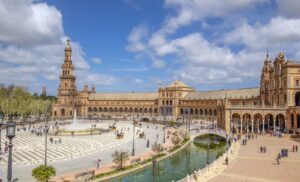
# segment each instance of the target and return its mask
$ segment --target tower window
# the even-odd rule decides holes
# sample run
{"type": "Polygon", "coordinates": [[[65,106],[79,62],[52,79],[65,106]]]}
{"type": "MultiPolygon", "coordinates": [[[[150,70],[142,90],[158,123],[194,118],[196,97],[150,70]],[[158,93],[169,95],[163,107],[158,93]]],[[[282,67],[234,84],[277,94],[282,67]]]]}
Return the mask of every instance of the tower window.
{"type": "Polygon", "coordinates": [[[296,86],[299,86],[299,80],[296,80],[295,83],[296,86]]]}

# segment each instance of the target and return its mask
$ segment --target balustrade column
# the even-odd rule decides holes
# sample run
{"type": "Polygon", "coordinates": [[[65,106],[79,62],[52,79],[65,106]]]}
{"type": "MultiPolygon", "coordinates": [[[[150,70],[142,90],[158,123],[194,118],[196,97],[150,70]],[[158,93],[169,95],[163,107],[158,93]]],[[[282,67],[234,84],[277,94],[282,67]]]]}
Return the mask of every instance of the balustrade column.
{"type": "Polygon", "coordinates": [[[264,135],[265,131],[265,118],[262,118],[263,123],[262,132],[264,135]]]}
{"type": "Polygon", "coordinates": [[[287,121],[288,123],[287,118],[287,117],[284,118],[285,122],[284,120],[285,124],[285,131],[287,132],[288,131],[287,126],[287,121]]]}
{"type": "Polygon", "coordinates": [[[275,134],[276,128],[276,117],[274,121],[274,116],[273,118],[273,130],[275,134]]]}
{"type": "Polygon", "coordinates": [[[251,121],[252,126],[251,130],[252,129],[251,133],[253,134],[254,132],[254,120],[253,117],[251,121]]]}
{"type": "Polygon", "coordinates": [[[242,119],[240,119],[241,124],[240,125],[240,132],[241,136],[243,133],[242,129],[243,131],[242,119]]]}
{"type": "Polygon", "coordinates": [[[247,131],[246,129],[248,135],[249,131],[249,120],[247,118],[246,123],[247,131]]]}

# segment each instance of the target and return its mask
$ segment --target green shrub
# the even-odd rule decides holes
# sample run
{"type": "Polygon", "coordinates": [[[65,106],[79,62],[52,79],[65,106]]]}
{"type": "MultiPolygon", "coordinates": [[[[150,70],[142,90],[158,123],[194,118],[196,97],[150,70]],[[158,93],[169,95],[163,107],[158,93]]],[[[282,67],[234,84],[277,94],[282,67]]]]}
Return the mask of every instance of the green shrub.
{"type": "Polygon", "coordinates": [[[56,171],[54,167],[51,166],[41,165],[40,166],[33,169],[32,171],[32,175],[37,181],[42,182],[47,182],[51,177],[56,175],[56,171]]]}

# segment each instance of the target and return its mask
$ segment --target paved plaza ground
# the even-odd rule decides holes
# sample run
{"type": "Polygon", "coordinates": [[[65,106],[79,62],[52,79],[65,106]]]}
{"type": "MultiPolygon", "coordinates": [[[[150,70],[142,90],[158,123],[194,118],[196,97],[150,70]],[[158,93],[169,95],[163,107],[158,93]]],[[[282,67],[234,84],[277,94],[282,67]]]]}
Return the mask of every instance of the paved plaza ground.
{"type": "MultiPolygon", "coordinates": [[[[291,140],[287,138],[279,138],[268,135],[248,140],[246,147],[242,145],[239,148],[238,157],[234,160],[229,162],[229,166],[218,176],[210,180],[212,182],[275,182],[279,181],[286,182],[298,182],[300,178],[300,151],[296,152],[292,152],[292,146],[296,145],[300,146],[298,141],[291,140]],[[282,148],[289,148],[289,157],[280,159],[280,165],[277,166],[276,157],[282,148]],[[259,150],[259,146],[267,146],[267,152],[262,154],[259,150]]],[[[120,150],[132,152],[132,122],[128,121],[119,121],[116,129],[125,131],[125,136],[122,140],[116,139],[114,132],[105,133],[100,135],[74,136],[63,136],[55,137],[55,139],[62,138],[62,144],[48,143],[48,164],[54,166],[57,170],[57,175],[65,174],[83,171],[86,169],[95,168],[97,159],[102,159],[102,165],[107,165],[112,163],[111,154],[116,150],[120,150]],[[128,132],[125,128],[129,128],[128,132]]],[[[13,177],[18,179],[23,182],[31,182],[35,180],[31,177],[31,170],[44,162],[44,147],[45,137],[31,134],[27,131],[19,131],[13,141],[13,177]]],[[[162,143],[163,139],[163,129],[162,125],[147,124],[143,122],[142,130],[145,131],[146,139],[142,139],[135,135],[135,147],[136,155],[145,154],[152,149],[146,147],[147,139],[150,139],[150,145],[157,141],[162,143]]],[[[6,181],[7,157],[7,153],[2,157],[1,166],[4,181],[6,181]]],[[[97,127],[106,128],[114,122],[112,121],[102,121],[102,123],[97,123],[97,127]]],[[[5,134],[3,131],[2,136],[2,147],[4,146],[5,138],[5,134]]]]}
{"type": "Polygon", "coordinates": [[[277,138],[267,135],[265,136],[259,136],[258,139],[253,139],[249,140],[246,146],[241,146],[238,156],[234,161],[230,161],[230,165],[218,176],[209,181],[211,182],[280,182],[300,182],[300,152],[292,152],[292,146],[297,144],[299,148],[299,143],[285,138],[277,138]],[[277,165],[276,158],[279,152],[283,148],[289,149],[289,154],[287,158],[282,158],[280,161],[280,165],[277,165]],[[259,150],[260,146],[267,146],[267,152],[262,154],[259,150]]]}
{"type": "MultiPolygon", "coordinates": [[[[48,165],[51,165],[55,167],[57,171],[57,175],[63,174],[76,171],[81,171],[90,168],[95,167],[97,159],[101,159],[103,164],[108,164],[112,162],[111,154],[116,150],[120,150],[132,152],[132,122],[126,121],[119,121],[117,124],[117,129],[120,130],[124,128],[125,136],[123,139],[116,139],[114,132],[111,132],[99,135],[77,136],[67,136],[53,137],[56,139],[61,138],[62,140],[61,144],[52,144],[48,142],[48,165]],[[125,129],[129,127],[129,131],[125,130],[125,129]]],[[[13,149],[13,177],[18,179],[23,182],[31,182],[35,180],[31,176],[31,172],[33,168],[44,163],[44,148],[45,136],[36,136],[27,131],[27,132],[19,131],[13,141],[14,146],[13,149]]],[[[163,130],[162,125],[147,124],[143,124],[142,129],[145,131],[146,139],[142,139],[135,135],[135,149],[136,155],[143,153],[152,149],[146,147],[148,138],[150,141],[150,147],[155,141],[162,142],[163,140],[163,130]]],[[[3,156],[1,164],[4,182],[6,180],[7,158],[7,154],[3,156]]],[[[97,125],[97,127],[108,128],[108,125],[114,123],[111,121],[102,121],[102,123],[97,125]]],[[[2,131],[2,147],[4,147],[4,140],[5,136],[2,131]]]]}

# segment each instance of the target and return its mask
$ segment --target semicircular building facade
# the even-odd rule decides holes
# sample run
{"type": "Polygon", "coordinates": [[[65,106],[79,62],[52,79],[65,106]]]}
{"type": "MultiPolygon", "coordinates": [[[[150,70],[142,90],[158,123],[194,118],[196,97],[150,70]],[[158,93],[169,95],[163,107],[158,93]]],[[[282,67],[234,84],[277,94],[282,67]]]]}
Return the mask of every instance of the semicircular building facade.
{"type": "Polygon", "coordinates": [[[282,52],[272,61],[267,54],[264,62],[261,74],[260,87],[252,88],[226,90],[204,91],[197,91],[193,88],[178,80],[165,87],[159,86],[157,91],[146,93],[96,93],[94,85],[90,90],[86,84],[83,91],[78,91],[76,87],[76,80],[73,63],[71,57],[72,51],[69,39],[65,49],[65,60],[61,67],[60,82],[57,95],[59,100],[53,105],[53,112],[52,114],[54,118],[73,118],[75,114],[80,118],[102,118],[117,117],[124,118],[128,117],[149,118],[166,118],[186,122],[191,119],[203,119],[209,121],[216,121],[218,126],[226,131],[243,132],[252,132],[273,130],[300,131],[300,64],[291,60],[287,60],[282,52]]]}

